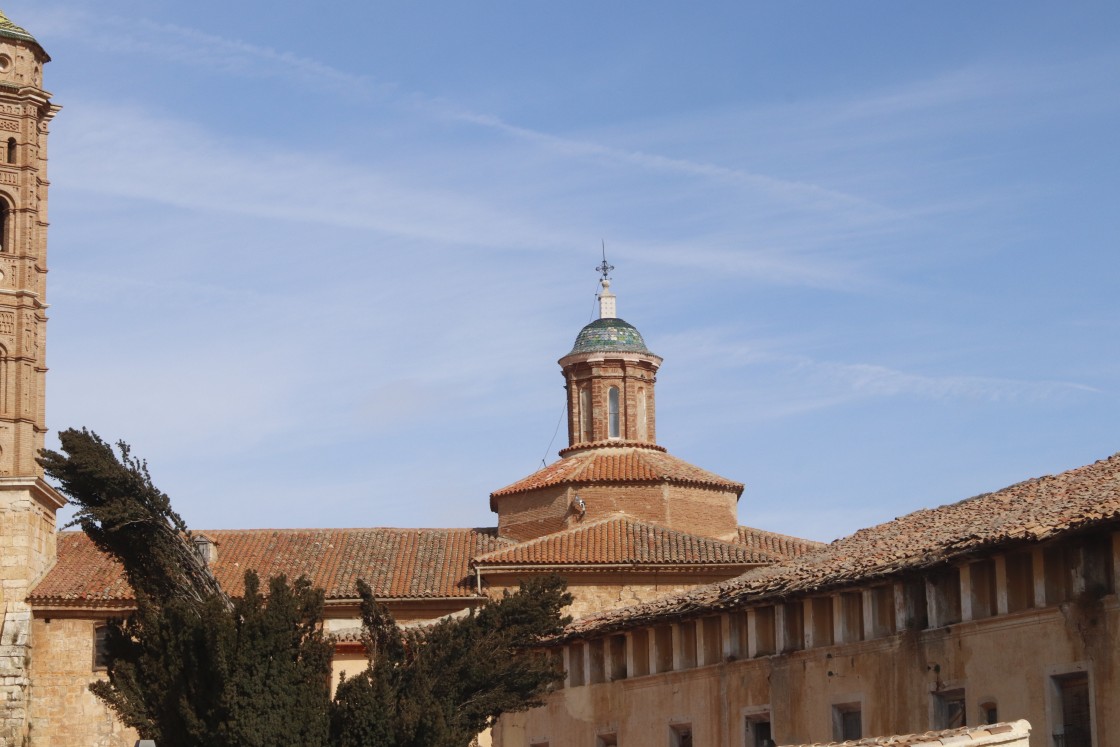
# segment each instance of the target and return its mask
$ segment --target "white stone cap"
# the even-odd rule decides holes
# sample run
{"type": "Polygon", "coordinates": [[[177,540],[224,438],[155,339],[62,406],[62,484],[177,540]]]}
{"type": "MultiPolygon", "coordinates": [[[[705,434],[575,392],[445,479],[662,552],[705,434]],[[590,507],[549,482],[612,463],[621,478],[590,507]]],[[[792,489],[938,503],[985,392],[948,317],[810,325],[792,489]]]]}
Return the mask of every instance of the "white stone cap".
{"type": "Polygon", "coordinates": [[[599,319],[617,318],[616,296],[610,290],[610,280],[604,277],[600,282],[602,289],[598,295],[599,305],[599,319]]]}

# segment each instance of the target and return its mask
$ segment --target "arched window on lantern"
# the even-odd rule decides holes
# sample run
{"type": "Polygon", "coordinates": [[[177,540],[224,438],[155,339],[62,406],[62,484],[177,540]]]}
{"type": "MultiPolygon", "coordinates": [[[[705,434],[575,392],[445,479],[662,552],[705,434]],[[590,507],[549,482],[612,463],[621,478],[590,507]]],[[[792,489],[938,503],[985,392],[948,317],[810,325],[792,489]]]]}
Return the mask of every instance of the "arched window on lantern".
{"type": "Polygon", "coordinates": [[[620,438],[619,397],[619,389],[616,387],[610,387],[608,391],[608,434],[609,438],[620,438]]]}

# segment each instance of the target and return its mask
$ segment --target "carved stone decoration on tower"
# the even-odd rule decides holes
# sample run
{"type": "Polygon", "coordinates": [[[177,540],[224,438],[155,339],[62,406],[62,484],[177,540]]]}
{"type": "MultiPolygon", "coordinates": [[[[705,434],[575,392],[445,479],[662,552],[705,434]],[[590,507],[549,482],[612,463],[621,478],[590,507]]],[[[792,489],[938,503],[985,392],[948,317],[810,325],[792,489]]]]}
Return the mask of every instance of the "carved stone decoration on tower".
{"type": "Polygon", "coordinates": [[[34,38],[0,12],[0,271],[4,276],[0,281],[0,582],[0,611],[4,617],[0,629],[0,747],[26,744],[30,722],[28,669],[31,651],[31,613],[26,594],[48,569],[56,556],[55,513],[66,501],[42,479],[42,471],[36,461],[46,431],[44,401],[46,300],[44,296],[47,240],[47,200],[46,143],[48,123],[58,110],[42,87],[42,67],[50,58],[34,38]]]}

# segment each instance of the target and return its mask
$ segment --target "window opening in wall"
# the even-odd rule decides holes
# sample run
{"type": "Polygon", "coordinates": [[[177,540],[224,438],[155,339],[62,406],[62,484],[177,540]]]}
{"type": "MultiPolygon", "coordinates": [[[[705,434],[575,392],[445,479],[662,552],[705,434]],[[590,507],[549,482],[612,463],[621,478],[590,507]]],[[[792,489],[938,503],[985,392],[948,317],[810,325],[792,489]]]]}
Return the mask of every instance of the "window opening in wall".
{"type": "Polygon", "coordinates": [[[607,734],[599,734],[596,740],[596,747],[618,747],[618,742],[617,735],[613,733],[607,734]]]}
{"type": "Polygon", "coordinates": [[[619,391],[617,387],[610,387],[608,391],[608,418],[609,438],[620,438],[619,401],[619,391]]]}
{"type": "Polygon", "coordinates": [[[745,734],[744,747],[774,747],[775,743],[772,738],[771,726],[769,713],[746,716],[745,721],[745,734]]]}
{"type": "Polygon", "coordinates": [[[782,643],[783,653],[804,649],[804,629],[803,604],[800,600],[795,602],[785,603],[782,609],[783,614],[782,625],[782,643]]]}
{"type": "Polygon", "coordinates": [[[592,440],[592,415],[591,392],[589,386],[582,386],[579,391],[580,423],[580,441],[584,442],[588,442],[592,440]]]}
{"type": "Polygon", "coordinates": [[[834,737],[837,741],[858,740],[863,737],[861,707],[859,703],[833,705],[833,725],[834,737]]]}
{"type": "Polygon", "coordinates": [[[572,687],[578,687],[585,684],[583,645],[579,643],[574,643],[568,646],[569,655],[568,660],[568,679],[572,687]]]}
{"type": "Polygon", "coordinates": [[[105,625],[99,625],[94,628],[93,636],[93,668],[96,670],[102,670],[107,669],[109,660],[107,644],[108,640],[109,626],[105,625]]]}
{"type": "Polygon", "coordinates": [[[1032,555],[1028,552],[1016,552],[1005,555],[1007,604],[1009,612],[1016,612],[1032,608],[1034,604],[1034,572],[1032,555]]]}
{"type": "Polygon", "coordinates": [[[15,164],[17,159],[17,144],[15,138],[9,138],[6,145],[6,162],[9,164],[15,164]]]}
{"type": "Polygon", "coordinates": [[[672,629],[670,625],[664,625],[654,629],[654,642],[655,653],[656,673],[672,671],[673,667],[673,646],[672,629]]]}
{"type": "Polygon", "coordinates": [[[627,678],[626,643],[625,635],[615,635],[608,638],[609,658],[609,675],[611,680],[619,680],[627,678]]]}
{"type": "Polygon", "coordinates": [[[710,665],[719,663],[722,658],[722,632],[721,619],[716,616],[702,619],[703,642],[702,665],[710,665]]]}
{"type": "Polygon", "coordinates": [[[604,643],[603,639],[595,639],[587,643],[589,654],[588,684],[599,684],[605,681],[604,643]]]}
{"type": "Polygon", "coordinates": [[[894,589],[892,585],[874,587],[871,591],[871,607],[872,637],[879,637],[892,635],[895,631],[895,618],[894,589]]]}
{"type": "Polygon", "coordinates": [[[904,581],[902,587],[904,614],[903,623],[908,630],[922,630],[929,627],[929,621],[928,604],[925,581],[921,578],[912,578],[904,581]]]}
{"type": "Polygon", "coordinates": [[[844,643],[858,642],[864,640],[862,592],[845,592],[840,595],[841,605],[841,619],[844,643]]]}
{"type": "Polygon", "coordinates": [[[979,708],[980,717],[983,724],[994,724],[999,723],[998,714],[998,708],[996,702],[991,700],[980,703],[979,708]]]}
{"type": "Polygon", "coordinates": [[[682,621],[678,627],[679,632],[680,658],[680,668],[687,669],[696,667],[697,663],[697,644],[696,625],[695,621],[682,621]]]}
{"type": "Polygon", "coordinates": [[[1092,730],[1088,674],[1084,672],[1070,674],[1052,677],[1057,696],[1058,706],[1056,714],[1058,720],[1053,731],[1053,747],[1092,747],[1092,730]]]}
{"type": "Polygon", "coordinates": [[[821,597],[811,599],[812,629],[813,644],[815,647],[833,645],[833,601],[831,597],[821,597]]]}
{"type": "Polygon", "coordinates": [[[1082,557],[1083,587],[1085,592],[1094,598],[1098,598],[1112,591],[1114,587],[1114,581],[1112,577],[1112,555],[1111,538],[1106,535],[1087,536],[1083,541],[1081,547],[1082,557]]]}
{"type": "Polygon", "coordinates": [[[776,654],[775,608],[771,606],[754,608],[754,632],[756,649],[755,656],[761,656],[776,654]]]}
{"type": "Polygon", "coordinates": [[[543,742],[537,741],[539,742],[530,742],[529,747],[550,747],[549,742],[545,741],[543,742]]]}
{"type": "Polygon", "coordinates": [[[730,630],[730,639],[732,650],[730,655],[740,658],[747,658],[749,650],[747,612],[743,610],[731,612],[728,617],[730,630]]]}
{"type": "Polygon", "coordinates": [[[929,623],[932,628],[942,627],[960,622],[962,618],[961,609],[960,573],[958,568],[952,567],[927,576],[927,604],[929,611],[929,623]]]}
{"type": "Polygon", "coordinates": [[[633,665],[634,669],[632,676],[636,677],[647,676],[650,672],[649,666],[650,658],[650,643],[648,629],[636,629],[631,634],[631,642],[633,649],[633,665]]]}
{"type": "Polygon", "coordinates": [[[932,727],[936,729],[948,729],[961,727],[966,725],[966,701],[964,689],[955,689],[933,693],[933,722],[932,727]]]}
{"type": "Polygon", "coordinates": [[[995,577],[995,560],[987,559],[971,563],[969,567],[970,593],[973,619],[983,619],[997,614],[997,591],[995,577]]]}
{"type": "Polygon", "coordinates": [[[1043,552],[1043,562],[1045,578],[1046,596],[1046,603],[1050,605],[1068,601],[1074,597],[1074,579],[1077,572],[1078,561],[1076,549],[1069,544],[1063,543],[1045,548],[1043,552]]]}
{"type": "Polygon", "coordinates": [[[692,747],[693,743],[692,729],[691,724],[675,724],[670,726],[670,747],[692,747]]]}

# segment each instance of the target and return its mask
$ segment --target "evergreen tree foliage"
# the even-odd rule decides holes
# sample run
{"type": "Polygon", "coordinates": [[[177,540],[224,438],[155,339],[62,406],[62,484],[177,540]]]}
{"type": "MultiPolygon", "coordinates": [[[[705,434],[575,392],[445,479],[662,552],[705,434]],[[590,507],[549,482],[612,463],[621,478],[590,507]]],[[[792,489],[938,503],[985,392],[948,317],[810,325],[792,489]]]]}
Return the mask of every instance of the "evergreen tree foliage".
{"type": "Polygon", "coordinates": [[[561,578],[553,576],[525,581],[519,590],[462,617],[446,618],[430,626],[400,630],[385,606],[377,602],[364,581],[359,587],[369,669],[354,677],[342,680],[336,694],[332,716],[332,744],[341,747],[464,747],[503,712],[519,711],[538,705],[548,688],[564,676],[556,661],[534,648],[542,637],[558,633],[571,618],[562,618],[559,611],[572,601],[561,578]]]}
{"type": "Polygon", "coordinates": [[[144,462],[131,456],[127,444],[119,444],[120,459],[108,444],[89,431],[68,430],[59,434],[63,452],[44,451],[39,462],[78,508],[76,521],[97,546],[120,562],[136,595],[137,609],[127,620],[111,623],[108,636],[108,681],[94,682],[90,688],[117,713],[122,722],[163,747],[271,747],[282,744],[327,745],[332,647],[321,632],[323,594],[303,579],[291,584],[282,576],[271,579],[266,599],[255,574],[245,573],[245,596],[230,600],[193,546],[186,524],[172,509],[168,497],[154,486],[144,462]]]}
{"type": "Polygon", "coordinates": [[[156,605],[185,597],[200,606],[206,606],[217,595],[227,607],[231,604],[203,559],[194,549],[186,524],[172,508],[168,497],[153,484],[145,462],[132,456],[128,444],[118,442],[119,460],[110,445],[88,430],[67,429],[58,434],[63,453],[44,449],[38,460],[48,476],[56,480],[59,488],[78,508],[74,521],[100,549],[120,561],[130,584],[137,594],[156,605]]]}
{"type": "Polygon", "coordinates": [[[364,581],[358,581],[368,669],[341,681],[332,703],[329,691],[333,648],[322,632],[323,593],[303,578],[291,584],[282,576],[271,579],[266,596],[255,573],[246,572],[244,597],[230,599],[194,548],[187,527],[152,481],[144,462],[132,456],[127,444],[118,444],[119,458],[110,445],[88,430],[60,432],[62,453],[44,450],[39,463],[77,507],[76,521],[100,549],[120,561],[135,594],[138,609],[126,620],[111,623],[108,636],[108,680],[93,683],[89,688],[115,711],[122,722],[163,747],[273,747],[279,745],[358,747],[465,747],[502,713],[533,707],[563,674],[555,660],[535,649],[542,637],[556,634],[570,621],[559,613],[571,600],[560,577],[537,578],[468,614],[446,618],[425,627],[402,630],[364,581]]]}

